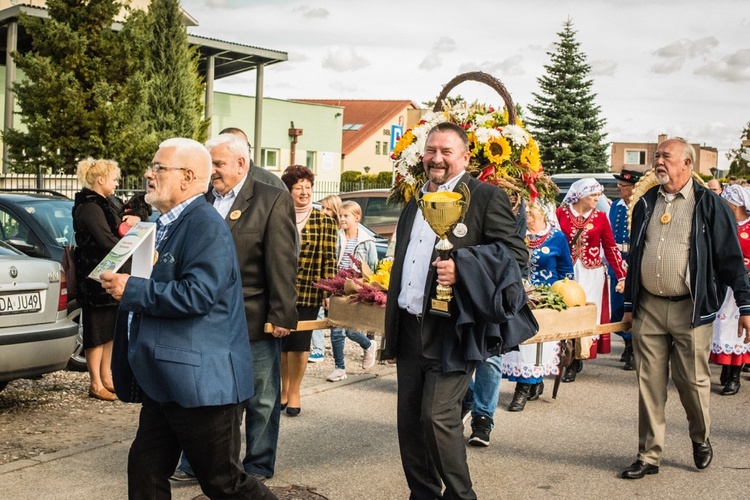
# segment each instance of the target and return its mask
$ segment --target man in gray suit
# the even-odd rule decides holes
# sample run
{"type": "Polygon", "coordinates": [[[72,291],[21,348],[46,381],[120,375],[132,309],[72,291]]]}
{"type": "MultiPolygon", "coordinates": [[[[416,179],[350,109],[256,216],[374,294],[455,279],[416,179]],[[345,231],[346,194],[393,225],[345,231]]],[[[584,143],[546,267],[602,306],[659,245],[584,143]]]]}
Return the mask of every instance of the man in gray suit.
{"type": "MultiPolygon", "coordinates": [[[[293,204],[290,192],[255,180],[252,171],[248,175],[249,153],[247,143],[239,135],[222,134],[206,142],[213,164],[211,182],[213,189],[207,193],[206,198],[227,222],[234,241],[241,275],[249,339],[252,349],[255,391],[248,403],[246,413],[246,454],[243,460],[243,467],[250,475],[262,481],[274,475],[280,416],[280,363],[281,339],[296,327],[297,315],[295,306],[298,244],[293,204]],[[273,334],[263,332],[264,323],[274,324],[273,334]]],[[[172,479],[185,480],[191,477],[189,465],[183,460],[172,479]]]]}

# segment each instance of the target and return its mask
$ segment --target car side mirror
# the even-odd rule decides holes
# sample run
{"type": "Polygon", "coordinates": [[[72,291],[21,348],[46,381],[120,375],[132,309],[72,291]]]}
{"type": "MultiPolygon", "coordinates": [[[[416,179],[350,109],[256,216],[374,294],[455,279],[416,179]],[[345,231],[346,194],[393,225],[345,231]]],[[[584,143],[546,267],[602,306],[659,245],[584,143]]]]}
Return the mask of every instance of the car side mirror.
{"type": "Polygon", "coordinates": [[[11,238],[5,241],[18,250],[32,257],[44,257],[43,251],[36,245],[31,244],[23,240],[15,238],[11,238]]]}

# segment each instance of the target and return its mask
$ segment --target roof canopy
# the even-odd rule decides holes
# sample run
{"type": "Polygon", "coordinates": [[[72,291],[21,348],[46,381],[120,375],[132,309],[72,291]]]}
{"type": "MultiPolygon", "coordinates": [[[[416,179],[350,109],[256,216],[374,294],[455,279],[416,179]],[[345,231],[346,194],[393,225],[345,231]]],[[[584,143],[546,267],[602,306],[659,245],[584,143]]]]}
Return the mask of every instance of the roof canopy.
{"type": "MultiPolygon", "coordinates": [[[[200,54],[199,70],[205,78],[207,67],[207,60],[209,56],[214,56],[214,79],[219,79],[252,70],[261,64],[266,66],[276,63],[286,61],[288,57],[288,53],[193,35],[188,35],[189,43],[199,48],[200,54]]],[[[16,5],[0,11],[0,63],[5,61],[7,41],[7,27],[10,22],[17,20],[20,12],[36,17],[48,18],[48,13],[45,8],[25,5],[16,5]]],[[[22,53],[31,49],[31,39],[21,25],[18,31],[18,50],[22,53]]],[[[114,29],[118,29],[121,25],[115,25],[114,29]]]]}

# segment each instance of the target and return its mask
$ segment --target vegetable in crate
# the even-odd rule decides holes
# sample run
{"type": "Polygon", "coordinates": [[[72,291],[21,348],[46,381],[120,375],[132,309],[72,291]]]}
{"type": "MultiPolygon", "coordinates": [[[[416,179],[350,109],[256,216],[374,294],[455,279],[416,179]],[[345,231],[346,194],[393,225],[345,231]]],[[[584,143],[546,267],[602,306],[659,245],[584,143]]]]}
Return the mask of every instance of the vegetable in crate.
{"type": "Polygon", "coordinates": [[[559,311],[565,310],[569,307],[564,300],[562,295],[556,292],[550,290],[549,286],[542,285],[535,287],[532,285],[527,285],[526,290],[529,301],[529,305],[531,309],[553,309],[559,311]]]}

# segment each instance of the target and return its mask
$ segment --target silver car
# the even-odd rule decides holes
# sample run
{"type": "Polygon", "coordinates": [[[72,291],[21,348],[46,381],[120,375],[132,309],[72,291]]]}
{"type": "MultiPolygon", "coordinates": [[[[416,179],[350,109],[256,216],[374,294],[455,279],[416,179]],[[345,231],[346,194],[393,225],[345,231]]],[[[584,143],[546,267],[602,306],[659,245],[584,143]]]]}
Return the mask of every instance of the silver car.
{"type": "Polygon", "coordinates": [[[54,261],[29,257],[0,241],[0,390],[4,389],[8,382],[15,379],[36,376],[65,368],[76,345],[78,325],[68,318],[67,307],[67,292],[64,273],[60,264],[54,261]]]}

